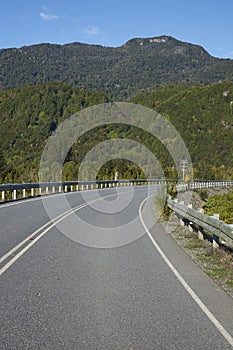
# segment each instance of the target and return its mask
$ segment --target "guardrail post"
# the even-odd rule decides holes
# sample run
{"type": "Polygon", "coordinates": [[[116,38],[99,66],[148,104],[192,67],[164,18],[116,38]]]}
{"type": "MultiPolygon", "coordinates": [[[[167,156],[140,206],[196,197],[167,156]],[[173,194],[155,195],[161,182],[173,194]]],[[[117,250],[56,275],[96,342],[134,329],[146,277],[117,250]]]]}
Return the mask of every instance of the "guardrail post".
{"type": "Polygon", "coordinates": [[[34,197],[34,188],[31,188],[31,196],[34,197]]]}
{"type": "Polygon", "coordinates": [[[76,191],[80,190],[79,189],[79,185],[76,185],[76,191]]]}
{"type": "Polygon", "coordinates": [[[55,186],[53,186],[52,189],[52,193],[55,193],[55,186]]]}
{"type": "Polygon", "coordinates": [[[26,196],[26,189],[24,187],[23,192],[23,198],[27,197],[26,196]]]}
{"type": "Polygon", "coordinates": [[[68,190],[68,186],[66,184],[65,186],[65,192],[69,191],[68,190]]]}
{"type": "Polygon", "coordinates": [[[17,191],[15,190],[13,190],[13,200],[16,200],[17,198],[17,191]]]}
{"type": "Polygon", "coordinates": [[[217,249],[219,246],[219,237],[214,234],[213,235],[213,239],[212,243],[213,245],[213,249],[217,249]]]}
{"type": "Polygon", "coordinates": [[[5,201],[5,191],[2,191],[2,200],[5,201]]]}
{"type": "Polygon", "coordinates": [[[50,193],[49,192],[49,188],[47,186],[46,188],[46,194],[50,193]]]}
{"type": "Polygon", "coordinates": [[[61,187],[60,185],[58,190],[60,194],[62,191],[62,186],[61,187]]]}
{"type": "Polygon", "coordinates": [[[188,221],[188,228],[190,232],[193,232],[194,230],[193,225],[192,227],[193,223],[192,221],[188,221]]]}
{"type": "Polygon", "coordinates": [[[203,229],[200,225],[198,228],[198,232],[197,233],[198,239],[203,240],[204,240],[204,236],[203,229]]]}
{"type": "Polygon", "coordinates": [[[184,227],[185,225],[185,223],[184,218],[180,217],[180,225],[184,227]]]}

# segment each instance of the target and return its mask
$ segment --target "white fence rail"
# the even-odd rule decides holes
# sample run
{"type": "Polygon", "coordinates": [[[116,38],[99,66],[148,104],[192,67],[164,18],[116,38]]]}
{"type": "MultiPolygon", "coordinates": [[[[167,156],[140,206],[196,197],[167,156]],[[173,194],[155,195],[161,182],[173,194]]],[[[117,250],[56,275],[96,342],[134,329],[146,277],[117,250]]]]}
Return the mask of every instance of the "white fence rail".
{"type": "Polygon", "coordinates": [[[82,190],[101,189],[111,187],[125,186],[148,185],[155,185],[153,184],[163,185],[172,180],[160,179],[140,179],[136,180],[121,180],[117,181],[113,180],[93,181],[80,182],[76,181],[66,182],[31,183],[15,184],[4,184],[0,185],[0,201],[4,202],[8,200],[16,200],[20,198],[25,198],[37,196],[46,195],[53,193],[70,192],[82,190]]]}
{"type": "Polygon", "coordinates": [[[233,186],[233,181],[229,180],[225,181],[199,180],[194,180],[186,184],[182,184],[182,181],[177,181],[170,179],[138,179],[136,180],[121,180],[117,181],[113,180],[93,181],[88,181],[82,182],[78,181],[62,182],[34,183],[12,184],[4,184],[0,185],[0,201],[4,202],[8,200],[16,200],[20,198],[25,198],[63,192],[84,190],[95,189],[101,189],[109,187],[127,186],[146,185],[151,185],[156,184],[161,185],[165,185],[169,183],[176,183],[178,191],[182,191],[214,187],[228,187],[233,186]]]}
{"type": "Polygon", "coordinates": [[[183,191],[199,189],[211,188],[218,187],[233,187],[233,180],[220,180],[222,181],[216,180],[193,180],[186,184],[178,184],[177,186],[177,190],[179,191],[183,191]]]}

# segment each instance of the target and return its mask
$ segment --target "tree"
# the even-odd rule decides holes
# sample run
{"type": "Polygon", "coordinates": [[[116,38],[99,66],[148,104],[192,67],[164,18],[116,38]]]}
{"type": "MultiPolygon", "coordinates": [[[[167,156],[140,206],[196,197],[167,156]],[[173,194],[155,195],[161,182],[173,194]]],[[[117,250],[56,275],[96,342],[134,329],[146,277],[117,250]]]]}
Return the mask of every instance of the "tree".
{"type": "Polygon", "coordinates": [[[1,148],[0,149],[0,181],[2,182],[4,178],[5,174],[6,166],[6,164],[3,152],[1,148]]]}

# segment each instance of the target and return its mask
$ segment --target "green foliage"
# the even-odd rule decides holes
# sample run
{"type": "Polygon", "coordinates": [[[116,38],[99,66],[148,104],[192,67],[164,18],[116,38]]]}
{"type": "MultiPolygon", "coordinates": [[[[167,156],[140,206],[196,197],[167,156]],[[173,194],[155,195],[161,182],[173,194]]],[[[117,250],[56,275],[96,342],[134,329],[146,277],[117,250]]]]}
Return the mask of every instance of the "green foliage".
{"type": "Polygon", "coordinates": [[[97,180],[106,179],[110,179],[114,180],[114,176],[116,171],[118,171],[119,175],[119,180],[128,179],[144,179],[146,178],[144,173],[140,167],[132,162],[124,159],[115,159],[110,161],[109,161],[102,166],[99,170],[97,176],[97,180]]]}
{"type": "Polygon", "coordinates": [[[5,159],[3,153],[3,152],[0,147],[0,183],[2,182],[5,174],[5,159]]]}
{"type": "Polygon", "coordinates": [[[208,191],[205,189],[201,189],[203,190],[198,191],[198,193],[202,201],[206,201],[208,198],[208,191]]]}
{"type": "MultiPolygon", "coordinates": [[[[49,83],[36,86],[10,90],[0,93],[0,140],[4,158],[4,169],[0,169],[1,181],[12,183],[13,182],[21,182],[38,181],[38,174],[40,159],[47,139],[53,134],[56,129],[66,118],[84,108],[101,103],[108,102],[109,99],[104,93],[92,91],[79,91],[64,83],[49,83]]],[[[121,137],[128,138],[143,144],[158,156],[162,164],[167,167],[172,162],[164,147],[148,133],[138,128],[113,123],[113,124],[93,129],[81,136],[71,148],[67,155],[63,169],[63,180],[78,180],[78,175],[79,167],[85,155],[95,146],[108,139],[121,137]]],[[[115,170],[119,171],[120,178],[125,179],[129,179],[145,178],[145,175],[140,167],[128,161],[117,159],[109,162],[100,169],[97,175],[97,179],[105,179],[114,178],[115,170]]],[[[49,165],[46,173],[48,178],[52,181],[56,181],[56,171],[58,164],[54,163],[49,165]]],[[[140,165],[144,162],[143,154],[136,154],[140,165]]],[[[95,160],[89,164],[89,172],[91,172],[95,165],[95,160]]],[[[136,150],[130,150],[135,154],[136,150]]]]}
{"type": "Polygon", "coordinates": [[[211,215],[218,214],[220,215],[220,219],[229,224],[233,224],[233,191],[229,193],[228,194],[212,196],[208,199],[206,203],[203,207],[207,215],[211,215]]]}
{"type": "Polygon", "coordinates": [[[183,84],[163,86],[158,88],[153,92],[141,94],[131,99],[131,102],[137,103],[154,109],[169,120],[174,126],[182,137],[190,153],[194,168],[194,178],[205,179],[232,179],[233,159],[230,151],[233,146],[233,113],[232,109],[233,93],[233,83],[229,82],[223,82],[207,86],[188,86],[183,84]]]}
{"type": "Polygon", "coordinates": [[[172,199],[176,198],[177,196],[178,191],[177,193],[176,183],[169,183],[167,186],[167,194],[171,196],[172,199]]]}
{"type": "MultiPolygon", "coordinates": [[[[109,102],[108,98],[104,93],[83,91],[79,91],[64,83],[49,83],[46,84],[7,91],[0,93],[0,146],[2,150],[0,153],[0,175],[5,182],[17,182],[38,181],[38,172],[40,159],[47,139],[51,136],[59,124],[69,116],[77,112],[81,109],[100,103],[109,102]],[[4,162],[4,170],[2,164],[4,162]]],[[[70,177],[66,174],[65,177],[70,177]]]]}
{"type": "Polygon", "coordinates": [[[177,196],[176,182],[173,183],[169,183],[167,186],[166,191],[164,189],[158,194],[158,198],[156,195],[155,210],[157,205],[158,200],[159,201],[161,212],[161,217],[167,221],[172,213],[172,209],[168,206],[167,197],[167,195],[170,195],[172,199],[176,198],[177,196]]]}
{"type": "MultiPolygon", "coordinates": [[[[49,83],[40,85],[0,92],[0,164],[0,182],[18,182],[37,181],[40,160],[46,141],[66,118],[84,108],[101,103],[110,102],[109,96],[101,92],[78,90],[64,83],[49,83]]],[[[233,83],[225,82],[207,86],[192,86],[188,84],[176,84],[162,85],[152,92],[143,93],[133,98],[130,102],[137,103],[154,109],[171,121],[184,140],[190,152],[194,168],[194,177],[206,179],[232,179],[233,169],[233,160],[229,151],[233,146],[233,128],[231,104],[233,100],[233,83]]],[[[87,152],[100,143],[113,138],[125,138],[134,140],[142,144],[155,155],[163,169],[166,178],[177,180],[176,168],[170,155],[163,144],[151,134],[136,127],[117,124],[111,124],[104,125],[100,128],[94,128],[80,137],[67,154],[63,171],[63,180],[76,180],[80,165],[87,152]]],[[[120,159],[116,159],[109,162],[102,167],[97,175],[98,179],[105,178],[113,178],[116,169],[120,170],[121,178],[142,178],[146,176],[137,165],[120,159]]],[[[52,164],[50,173],[53,177],[58,164],[52,164]]],[[[138,165],[143,159],[143,154],[138,154],[138,165]]],[[[88,165],[90,170],[96,165],[92,162],[88,165]]],[[[158,173],[155,177],[161,177],[158,173]]]]}

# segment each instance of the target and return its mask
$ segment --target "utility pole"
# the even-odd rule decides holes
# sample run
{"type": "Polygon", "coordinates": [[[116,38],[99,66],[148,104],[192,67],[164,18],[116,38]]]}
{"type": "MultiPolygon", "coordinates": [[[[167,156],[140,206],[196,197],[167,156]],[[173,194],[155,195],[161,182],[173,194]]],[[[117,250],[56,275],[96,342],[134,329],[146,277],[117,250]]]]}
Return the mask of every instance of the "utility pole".
{"type": "Polygon", "coordinates": [[[185,171],[187,170],[188,166],[188,161],[184,160],[183,159],[180,163],[181,168],[182,172],[182,177],[184,183],[185,180],[185,171]]]}

